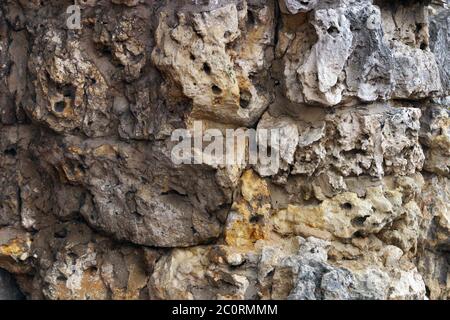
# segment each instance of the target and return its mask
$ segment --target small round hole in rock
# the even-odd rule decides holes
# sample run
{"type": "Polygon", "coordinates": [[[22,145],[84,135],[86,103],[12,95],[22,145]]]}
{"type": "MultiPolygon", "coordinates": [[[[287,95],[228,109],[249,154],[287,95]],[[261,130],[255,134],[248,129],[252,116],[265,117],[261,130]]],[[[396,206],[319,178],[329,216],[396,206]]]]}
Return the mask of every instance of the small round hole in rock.
{"type": "Polygon", "coordinates": [[[427,48],[428,47],[426,43],[422,42],[420,45],[420,49],[422,50],[426,50],[427,48]]]}
{"type": "Polygon", "coordinates": [[[57,238],[62,239],[67,237],[67,229],[63,228],[64,229],[59,230],[54,233],[54,237],[57,238]]]}
{"type": "Polygon", "coordinates": [[[71,98],[72,100],[75,96],[75,92],[76,92],[75,88],[71,86],[68,86],[63,88],[63,93],[64,97],[71,98]]]}
{"type": "Polygon", "coordinates": [[[93,266],[87,269],[93,273],[97,273],[98,272],[98,268],[95,266],[93,266]]]}
{"type": "Polygon", "coordinates": [[[361,231],[355,231],[357,232],[353,233],[352,237],[355,238],[364,238],[365,236],[363,232],[361,231]]]}
{"type": "Polygon", "coordinates": [[[60,282],[63,282],[67,281],[67,277],[66,276],[61,274],[62,275],[57,276],[56,280],[60,282]]]}
{"type": "Polygon", "coordinates": [[[60,101],[56,103],[55,102],[54,109],[57,112],[63,112],[66,107],[66,102],[64,101],[60,101]]]}
{"type": "Polygon", "coordinates": [[[101,48],[100,51],[103,55],[108,55],[112,54],[112,53],[111,49],[105,46],[101,48]]]}
{"type": "Polygon", "coordinates": [[[248,24],[251,25],[255,25],[256,21],[254,15],[252,11],[248,10],[247,12],[248,24]]]}
{"type": "Polygon", "coordinates": [[[254,224],[259,223],[262,219],[264,217],[257,215],[253,215],[255,216],[251,216],[249,220],[249,222],[254,224]]]}
{"type": "Polygon", "coordinates": [[[360,227],[364,226],[364,224],[366,220],[369,216],[367,214],[366,216],[358,217],[353,218],[351,221],[352,225],[356,227],[360,227]]]}
{"type": "Polygon", "coordinates": [[[212,88],[213,93],[216,94],[221,94],[222,92],[222,90],[217,85],[213,85],[212,88]]]}
{"type": "Polygon", "coordinates": [[[419,23],[416,23],[416,28],[415,33],[419,33],[423,28],[423,24],[419,23]]]}
{"type": "Polygon", "coordinates": [[[251,102],[242,98],[240,98],[240,107],[244,109],[248,108],[248,107],[250,103],[251,102]]]}
{"type": "Polygon", "coordinates": [[[351,210],[353,207],[351,203],[347,202],[342,204],[341,203],[341,208],[347,210],[351,210]]]}
{"type": "Polygon", "coordinates": [[[339,30],[338,28],[334,26],[330,26],[327,30],[327,33],[334,37],[335,36],[338,34],[339,34],[339,30]]]}
{"type": "Polygon", "coordinates": [[[14,147],[9,147],[11,148],[6,148],[8,149],[4,150],[4,154],[10,156],[15,157],[17,154],[16,148],[14,147]]]}
{"type": "Polygon", "coordinates": [[[209,75],[210,73],[211,75],[211,68],[209,64],[205,62],[203,65],[203,69],[205,73],[209,75]]]}
{"type": "Polygon", "coordinates": [[[251,100],[251,96],[250,92],[246,91],[242,91],[240,95],[240,107],[245,109],[246,107],[247,109],[250,104],[251,100]]]}

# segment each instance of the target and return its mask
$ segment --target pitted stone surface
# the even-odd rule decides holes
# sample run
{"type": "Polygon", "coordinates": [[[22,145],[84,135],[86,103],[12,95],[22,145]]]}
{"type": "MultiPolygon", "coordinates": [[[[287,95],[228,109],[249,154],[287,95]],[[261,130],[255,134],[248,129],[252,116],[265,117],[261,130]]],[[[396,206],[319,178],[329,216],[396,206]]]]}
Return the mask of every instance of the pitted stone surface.
{"type": "MultiPolygon", "coordinates": [[[[450,299],[450,199],[450,13],[445,1],[355,0],[242,0],[176,1],[96,0],[80,1],[81,29],[67,28],[66,2],[9,0],[0,2],[0,299],[345,299],[450,299]],[[175,164],[170,157],[176,142],[170,138],[175,129],[185,129],[195,136],[196,121],[220,134],[232,129],[257,129],[257,146],[268,155],[278,155],[276,167],[263,161],[225,166],[207,158],[204,164],[175,164]],[[279,133],[279,139],[264,145],[263,131],[279,133]]],[[[250,157],[249,148],[243,143],[243,155],[250,157]]]]}

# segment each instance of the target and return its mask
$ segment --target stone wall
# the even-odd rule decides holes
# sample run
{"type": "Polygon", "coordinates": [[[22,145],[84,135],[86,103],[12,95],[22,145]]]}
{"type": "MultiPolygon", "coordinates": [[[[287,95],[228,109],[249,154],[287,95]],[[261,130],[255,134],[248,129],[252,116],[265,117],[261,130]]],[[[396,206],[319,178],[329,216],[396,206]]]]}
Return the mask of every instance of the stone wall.
{"type": "Polygon", "coordinates": [[[203,0],[80,0],[81,29],[68,28],[66,10],[74,1],[0,0],[0,268],[9,271],[0,273],[0,297],[19,297],[11,282],[12,274],[28,299],[446,299],[450,298],[450,12],[445,1],[397,0],[203,0]],[[212,163],[176,164],[171,159],[174,129],[192,129],[200,120],[204,129],[280,129],[284,138],[279,146],[268,146],[282,155],[276,171],[260,163],[223,166],[212,163]]]}

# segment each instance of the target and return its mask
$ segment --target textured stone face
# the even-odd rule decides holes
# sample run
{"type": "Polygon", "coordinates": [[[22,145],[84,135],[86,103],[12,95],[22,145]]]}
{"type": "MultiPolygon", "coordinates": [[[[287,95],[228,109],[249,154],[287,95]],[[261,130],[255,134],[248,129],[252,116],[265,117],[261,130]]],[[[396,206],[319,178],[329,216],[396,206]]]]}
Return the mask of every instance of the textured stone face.
{"type": "Polygon", "coordinates": [[[181,8],[172,9],[170,6],[160,14],[158,28],[155,35],[156,45],[152,55],[153,62],[165,75],[168,80],[165,85],[168,94],[175,99],[183,98],[192,101],[192,117],[226,123],[248,126],[254,124],[268,106],[270,96],[264,88],[258,89],[251,77],[259,73],[261,77],[270,65],[273,56],[268,49],[273,45],[275,28],[274,13],[274,2],[247,7],[246,2],[238,8],[237,4],[228,4],[207,12],[186,12],[181,8]],[[177,27],[171,27],[174,23],[177,27]]]}
{"type": "MultiPolygon", "coordinates": [[[[181,1],[91,0],[80,3],[80,29],[67,27],[69,1],[35,1],[9,0],[0,2],[0,298],[66,299],[450,299],[450,13],[444,1],[333,0],[249,0],[181,1]],[[177,164],[172,153],[179,141],[171,138],[178,128],[195,141],[188,147],[194,158],[208,147],[195,145],[197,122],[202,128],[219,135],[231,130],[256,131],[256,148],[275,157],[276,166],[260,157],[254,162],[233,164],[213,163],[212,156],[202,163],[177,164]],[[271,132],[267,145],[261,132],[271,132]]],[[[252,143],[233,141],[242,148],[245,160],[251,159],[252,143]]]]}
{"type": "MultiPolygon", "coordinates": [[[[369,104],[352,109],[343,109],[331,114],[324,115],[312,123],[301,120],[296,121],[286,117],[274,117],[269,114],[265,114],[259,123],[259,129],[284,128],[293,139],[287,140],[281,152],[285,166],[281,169],[295,175],[314,176],[321,172],[333,169],[342,176],[361,175],[368,175],[376,177],[381,177],[386,174],[407,175],[421,170],[424,160],[423,150],[418,143],[420,125],[421,111],[416,108],[396,108],[389,105],[369,104]]],[[[261,175],[270,175],[265,173],[263,167],[257,169],[261,175]]]]}
{"type": "Polygon", "coordinates": [[[58,197],[56,206],[62,210],[68,205],[64,200],[70,193],[76,198],[73,211],[80,213],[90,225],[113,235],[117,238],[144,245],[164,247],[188,246],[207,241],[218,236],[220,232],[220,224],[218,217],[222,206],[226,206],[231,200],[231,193],[219,185],[217,173],[210,168],[195,165],[190,168],[178,168],[171,165],[170,156],[163,148],[150,147],[145,143],[132,145],[117,141],[82,140],[74,136],[66,136],[61,142],[50,136],[41,136],[33,148],[33,155],[46,155],[39,160],[43,167],[50,166],[70,185],[78,185],[80,189],[54,190],[58,197]],[[189,183],[195,179],[195,186],[189,183]]]}
{"type": "Polygon", "coordinates": [[[427,9],[420,3],[410,4],[407,9],[404,4],[381,1],[375,5],[370,1],[321,1],[310,14],[311,18],[304,19],[304,23],[298,23],[298,16],[283,15],[284,27],[280,33],[287,39],[278,43],[283,51],[286,97],[293,102],[316,105],[334,106],[387,99],[419,99],[446,92],[444,73],[442,81],[435,55],[427,50],[429,42],[427,9]]]}

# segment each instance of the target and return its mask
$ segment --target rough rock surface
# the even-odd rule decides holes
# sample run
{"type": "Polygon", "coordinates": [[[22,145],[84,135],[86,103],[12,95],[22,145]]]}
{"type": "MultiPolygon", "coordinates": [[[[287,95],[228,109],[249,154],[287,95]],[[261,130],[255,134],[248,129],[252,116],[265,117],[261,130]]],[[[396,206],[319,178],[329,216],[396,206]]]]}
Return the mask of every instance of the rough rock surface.
{"type": "Polygon", "coordinates": [[[80,1],[80,29],[67,27],[67,8],[74,2],[56,0],[44,1],[0,0],[0,299],[26,298],[37,299],[450,299],[450,12],[445,1],[405,0],[250,0],[180,1],[94,0],[80,1]],[[258,146],[280,154],[276,168],[263,162],[227,166],[213,162],[177,164],[171,160],[173,130],[180,129],[194,131],[197,122],[220,133],[230,129],[278,129],[281,142],[258,146]]]}

